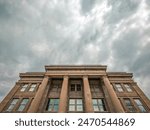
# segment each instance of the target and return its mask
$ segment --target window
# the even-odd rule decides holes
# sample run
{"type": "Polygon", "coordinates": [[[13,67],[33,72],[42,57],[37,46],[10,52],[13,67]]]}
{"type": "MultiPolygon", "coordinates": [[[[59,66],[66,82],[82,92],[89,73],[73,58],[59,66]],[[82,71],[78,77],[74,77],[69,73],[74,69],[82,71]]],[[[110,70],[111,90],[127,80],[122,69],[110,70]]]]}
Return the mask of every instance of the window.
{"type": "Polygon", "coordinates": [[[21,89],[20,91],[22,92],[26,91],[26,90],[28,86],[28,84],[24,84],[21,89]]]}
{"type": "Polygon", "coordinates": [[[134,99],[135,102],[141,112],[146,112],[146,110],[143,105],[141,101],[138,99],[134,99]]]}
{"type": "Polygon", "coordinates": [[[13,110],[19,99],[13,99],[10,104],[6,111],[9,112],[13,110]]]}
{"type": "Polygon", "coordinates": [[[132,90],[129,84],[124,84],[124,86],[128,92],[132,92],[132,90]]]}
{"type": "Polygon", "coordinates": [[[81,91],[81,85],[79,84],[71,84],[70,87],[70,91],[81,91]]]}
{"type": "Polygon", "coordinates": [[[50,112],[57,112],[59,107],[59,99],[50,99],[49,98],[48,103],[46,110],[50,112]]]}
{"type": "Polygon", "coordinates": [[[92,93],[99,93],[101,90],[100,80],[98,79],[91,79],[89,80],[90,88],[92,93]]]}
{"type": "Polygon", "coordinates": [[[71,91],[75,91],[75,84],[71,84],[70,92],[71,91]]]}
{"type": "Polygon", "coordinates": [[[32,92],[34,92],[36,88],[37,85],[36,84],[32,84],[30,87],[29,91],[32,92]]]}
{"type": "Polygon", "coordinates": [[[124,99],[125,104],[129,112],[135,112],[136,111],[133,105],[130,100],[131,99],[124,99]]]}
{"type": "Polygon", "coordinates": [[[118,92],[123,92],[123,88],[122,88],[121,84],[115,84],[115,86],[118,92]]]}
{"type": "Polygon", "coordinates": [[[81,85],[79,84],[78,83],[76,87],[77,91],[81,91],[81,85]]]}
{"type": "Polygon", "coordinates": [[[106,106],[105,108],[104,100],[102,99],[92,99],[93,107],[95,112],[102,112],[106,111],[106,106]]]}
{"type": "Polygon", "coordinates": [[[69,112],[82,112],[83,110],[83,104],[82,99],[70,99],[69,102],[69,112]]]}
{"type": "Polygon", "coordinates": [[[52,79],[51,90],[51,92],[55,92],[60,93],[62,84],[62,80],[60,79],[52,79]]]}
{"type": "Polygon", "coordinates": [[[26,98],[21,101],[23,102],[21,102],[19,107],[17,111],[22,112],[25,108],[27,104],[29,101],[30,100],[26,98]]]}

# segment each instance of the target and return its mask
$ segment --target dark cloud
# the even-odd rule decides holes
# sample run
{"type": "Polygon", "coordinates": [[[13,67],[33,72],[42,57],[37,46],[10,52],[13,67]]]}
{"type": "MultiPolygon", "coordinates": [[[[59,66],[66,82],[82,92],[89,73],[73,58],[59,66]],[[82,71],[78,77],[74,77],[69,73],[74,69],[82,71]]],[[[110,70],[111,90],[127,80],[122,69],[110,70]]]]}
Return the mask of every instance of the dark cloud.
{"type": "Polygon", "coordinates": [[[19,78],[19,72],[36,71],[44,71],[44,65],[53,64],[107,64],[110,71],[126,71],[133,72],[135,76],[134,77],[138,82],[146,94],[150,97],[149,88],[149,71],[150,65],[149,60],[150,26],[149,22],[150,16],[149,1],[139,0],[109,0],[105,1],[95,0],[60,0],[62,1],[54,0],[1,0],[0,3],[0,75],[0,101],[5,96],[19,78]]]}
{"type": "Polygon", "coordinates": [[[81,4],[82,12],[84,13],[88,13],[93,7],[95,3],[95,0],[81,0],[81,4]]]}

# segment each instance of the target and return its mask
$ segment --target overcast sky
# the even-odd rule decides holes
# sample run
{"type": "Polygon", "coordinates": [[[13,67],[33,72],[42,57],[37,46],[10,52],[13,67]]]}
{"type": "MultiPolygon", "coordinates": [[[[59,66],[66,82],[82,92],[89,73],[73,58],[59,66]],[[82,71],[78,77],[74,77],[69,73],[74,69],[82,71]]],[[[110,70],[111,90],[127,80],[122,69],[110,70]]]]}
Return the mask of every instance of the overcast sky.
{"type": "Polygon", "coordinates": [[[134,79],[150,99],[150,0],[0,0],[0,99],[1,101],[19,78],[19,72],[38,71],[44,71],[44,65],[57,64],[97,64],[108,65],[108,71],[125,71],[134,73],[134,79]]]}

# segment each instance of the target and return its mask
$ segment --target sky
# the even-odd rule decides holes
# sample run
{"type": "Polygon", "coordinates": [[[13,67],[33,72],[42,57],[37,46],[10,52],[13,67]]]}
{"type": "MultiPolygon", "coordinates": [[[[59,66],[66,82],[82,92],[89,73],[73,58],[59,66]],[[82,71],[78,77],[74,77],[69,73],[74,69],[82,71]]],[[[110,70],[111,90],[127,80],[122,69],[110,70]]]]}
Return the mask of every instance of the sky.
{"type": "Polygon", "coordinates": [[[15,83],[19,78],[19,73],[34,71],[36,72],[45,71],[44,66],[47,65],[54,65],[69,64],[73,65],[84,64],[92,64],[108,65],[108,71],[130,72],[134,74],[134,79],[150,99],[150,31],[150,0],[0,0],[0,102],[15,84],[15,83]]]}

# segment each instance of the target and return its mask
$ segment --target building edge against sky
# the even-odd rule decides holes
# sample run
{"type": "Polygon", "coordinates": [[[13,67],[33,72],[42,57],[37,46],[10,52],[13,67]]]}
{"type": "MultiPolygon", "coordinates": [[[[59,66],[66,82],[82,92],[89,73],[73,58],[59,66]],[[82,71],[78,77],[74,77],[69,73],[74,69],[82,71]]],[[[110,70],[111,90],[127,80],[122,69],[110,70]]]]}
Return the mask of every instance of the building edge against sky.
{"type": "Polygon", "coordinates": [[[0,112],[9,112],[7,113],[15,112],[20,113],[18,112],[32,113],[43,112],[47,113],[51,112],[74,113],[78,112],[79,113],[83,113],[83,112],[87,113],[100,112],[120,113],[129,112],[133,113],[144,112],[150,112],[150,101],[142,91],[137,84],[133,79],[133,74],[124,72],[107,72],[107,66],[103,65],[49,65],[45,67],[46,72],[32,72],[20,73],[20,80],[18,80],[13,88],[3,100],[0,104],[0,112]]]}

